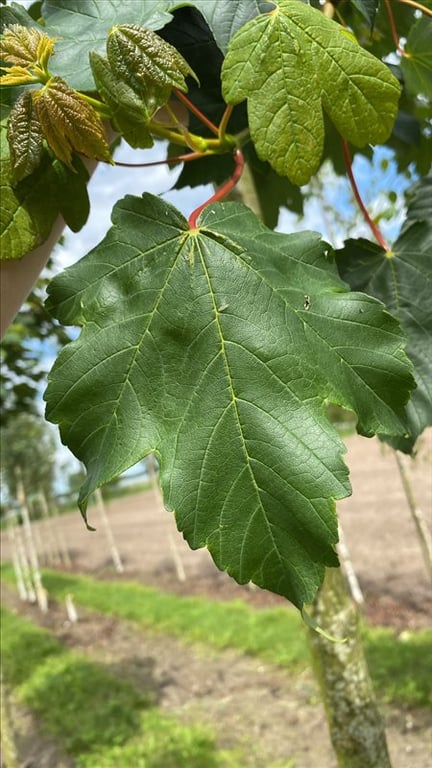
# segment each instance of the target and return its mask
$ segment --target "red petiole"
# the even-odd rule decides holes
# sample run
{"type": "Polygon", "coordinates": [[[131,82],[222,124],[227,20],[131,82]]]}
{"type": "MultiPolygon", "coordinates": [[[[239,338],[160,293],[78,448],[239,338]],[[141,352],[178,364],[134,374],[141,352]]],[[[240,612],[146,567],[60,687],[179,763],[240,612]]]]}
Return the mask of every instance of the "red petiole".
{"type": "Polygon", "coordinates": [[[164,159],[166,160],[148,162],[144,163],[131,163],[118,161],[114,161],[114,165],[122,167],[139,168],[149,167],[169,164],[173,164],[177,162],[186,162],[198,159],[206,156],[206,155],[211,153],[192,152],[185,154],[164,159]]]}
{"type": "Polygon", "coordinates": [[[183,102],[188,109],[205,125],[217,136],[219,136],[219,129],[203,114],[199,108],[194,105],[183,92],[176,88],[174,88],[173,91],[179,100],[183,102]]]}
{"type": "Polygon", "coordinates": [[[385,0],[385,3],[390,25],[392,36],[397,50],[400,55],[407,58],[410,58],[409,54],[406,53],[400,44],[400,38],[397,31],[394,17],[390,2],[390,0],[385,0]]]}
{"type": "Polygon", "coordinates": [[[389,251],[389,247],[379,229],[375,223],[371,218],[367,209],[361,197],[352,169],[352,163],[348,145],[345,139],[342,139],[342,147],[348,176],[354,196],[357,202],[365,220],[373,233],[377,241],[383,249],[387,252],[389,251]]]}
{"type": "Polygon", "coordinates": [[[215,194],[191,213],[188,220],[189,225],[191,229],[195,229],[197,226],[197,220],[200,214],[209,204],[223,200],[226,196],[235,186],[239,180],[242,174],[244,166],[244,157],[241,149],[237,148],[234,152],[235,167],[232,175],[229,180],[218,189],[215,194]]]}

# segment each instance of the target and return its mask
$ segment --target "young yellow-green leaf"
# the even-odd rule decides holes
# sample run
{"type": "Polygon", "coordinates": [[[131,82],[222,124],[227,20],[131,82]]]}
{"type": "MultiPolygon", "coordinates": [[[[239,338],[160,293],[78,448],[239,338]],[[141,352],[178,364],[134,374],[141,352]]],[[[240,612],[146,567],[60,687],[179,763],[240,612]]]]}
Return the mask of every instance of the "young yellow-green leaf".
{"type": "Polygon", "coordinates": [[[273,12],[256,17],[239,30],[230,42],[222,70],[223,96],[228,103],[236,104],[247,98],[250,130],[260,159],[269,161],[277,172],[299,185],[306,183],[318,168],[322,154],[324,133],[323,107],[343,137],[358,146],[386,141],[391,131],[397,111],[400,86],[388,68],[344,33],[343,28],[317,10],[296,0],[279,0],[277,7],[273,12]]]}
{"type": "Polygon", "coordinates": [[[11,67],[0,67],[1,71],[2,69],[6,73],[0,76],[0,85],[5,86],[17,86],[35,83],[37,79],[31,71],[25,67],[15,65],[11,67]]]}
{"type": "Polygon", "coordinates": [[[147,148],[153,146],[153,139],[149,129],[149,124],[151,117],[148,111],[146,101],[134,91],[127,83],[122,80],[113,72],[107,59],[101,56],[96,52],[89,52],[90,64],[98,92],[110,109],[112,117],[111,122],[114,128],[120,132],[125,140],[133,147],[147,148]]]}
{"type": "Polygon", "coordinates": [[[49,155],[47,151],[43,151],[40,162],[34,171],[12,187],[10,180],[12,173],[9,146],[6,135],[6,123],[3,122],[0,131],[1,157],[0,167],[1,175],[0,198],[0,251],[2,260],[20,259],[41,244],[48,236],[55,220],[60,212],[72,231],[77,231],[84,225],[89,213],[89,204],[87,189],[88,173],[79,158],[75,158],[73,172],[49,155]]]}
{"type": "Polygon", "coordinates": [[[6,72],[1,78],[1,85],[22,85],[37,82],[44,82],[49,76],[47,69],[47,65],[54,49],[55,39],[50,38],[38,29],[34,27],[30,27],[14,24],[6,28],[0,40],[0,57],[13,66],[0,68],[6,72]]]}
{"type": "Polygon", "coordinates": [[[424,17],[411,27],[405,48],[406,56],[402,56],[401,65],[407,90],[415,96],[421,94],[432,99],[432,19],[424,17]]]}
{"type": "Polygon", "coordinates": [[[38,59],[38,49],[44,37],[48,43],[55,44],[52,40],[34,27],[28,28],[21,25],[15,24],[5,28],[0,41],[0,57],[5,61],[14,65],[23,66],[32,65],[36,63],[38,59]]]}
{"type": "Polygon", "coordinates": [[[10,149],[11,173],[11,180],[15,183],[32,173],[40,163],[43,148],[41,127],[35,111],[32,97],[30,91],[24,91],[18,98],[11,110],[8,121],[7,134],[10,149]]]}
{"type": "Polygon", "coordinates": [[[176,49],[152,31],[136,25],[122,25],[113,27],[108,37],[107,46],[107,55],[112,70],[119,80],[126,82],[138,95],[145,96],[149,111],[153,113],[157,108],[167,102],[171,89],[175,87],[187,92],[185,77],[194,74],[189,65],[176,49]]]}
{"type": "Polygon", "coordinates": [[[347,470],[342,460],[343,444],[324,414],[328,398],[356,410],[362,431],[404,433],[404,406],[413,382],[398,322],[373,298],[349,292],[326,255],[328,248],[314,232],[280,236],[265,228],[246,207],[233,203],[211,205],[202,213],[196,229],[190,230],[184,218],[166,202],[147,194],[140,198],[128,196],[113,209],[113,227],[89,255],[51,281],[49,304],[62,323],[82,325],[81,338],[63,348],[52,371],[46,397],[48,419],[60,424],[62,439],[88,468],[88,478],[79,497],[84,512],[90,492],[155,450],[161,464],[161,482],[166,507],[175,511],[178,527],[193,548],[207,546],[218,566],[242,583],[250,581],[287,597],[299,606],[312,600],[323,577],[324,566],[338,564],[334,548],[338,533],[333,501],[350,494],[347,470]]]}
{"type": "Polygon", "coordinates": [[[90,51],[94,50],[101,55],[105,54],[107,37],[112,26],[122,24],[135,24],[150,29],[161,29],[173,19],[168,10],[173,4],[172,0],[108,0],[61,0],[43,0],[43,13],[46,31],[51,35],[59,38],[56,48],[56,55],[52,62],[52,72],[61,76],[74,88],[81,91],[94,91],[94,84],[88,59],[90,51]]]}
{"type": "Polygon", "coordinates": [[[56,38],[49,38],[46,34],[42,34],[37,49],[37,59],[38,63],[42,69],[46,71],[47,69],[48,62],[53,53],[55,44],[56,42],[56,38]]]}
{"type": "Polygon", "coordinates": [[[70,88],[61,78],[51,78],[47,85],[40,90],[32,92],[36,110],[44,136],[55,155],[73,170],[72,159],[72,152],[80,152],[89,157],[104,161],[111,161],[111,156],[102,121],[94,109],[81,97],[79,93],[70,88]]]}

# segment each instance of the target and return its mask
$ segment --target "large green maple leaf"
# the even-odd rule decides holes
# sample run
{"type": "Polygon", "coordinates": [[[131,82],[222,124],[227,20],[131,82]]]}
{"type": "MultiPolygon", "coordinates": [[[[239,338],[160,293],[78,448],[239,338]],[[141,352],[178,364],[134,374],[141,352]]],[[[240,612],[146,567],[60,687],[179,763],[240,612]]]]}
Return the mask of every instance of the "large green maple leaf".
{"type": "Polygon", "coordinates": [[[79,497],[83,512],[90,493],[153,450],[160,460],[162,488],[166,507],[175,511],[177,524],[192,548],[207,546],[217,564],[241,583],[250,581],[288,597],[298,606],[313,599],[327,565],[336,565],[337,525],[333,503],[351,492],[341,441],[325,416],[325,402],[330,399],[357,412],[362,433],[404,433],[404,406],[413,383],[398,322],[373,298],[348,292],[328,258],[328,247],[315,232],[284,236],[270,231],[245,207],[234,203],[209,205],[192,231],[183,217],[168,204],[146,193],[142,198],[127,196],[113,208],[113,225],[102,242],[87,256],[50,283],[50,306],[62,323],[83,325],[80,338],[63,349],[51,373],[46,395],[48,419],[60,424],[62,439],[88,468],[88,477],[79,497]]]}
{"type": "Polygon", "coordinates": [[[223,95],[228,104],[236,104],[247,99],[250,132],[260,159],[268,160],[277,172],[299,185],[306,184],[319,167],[323,150],[324,134],[323,108],[342,135],[356,146],[384,142],[389,136],[396,116],[400,86],[386,65],[361,47],[342,27],[315,9],[296,0],[278,0],[275,11],[258,16],[243,26],[230,41],[222,70],[223,95]]]}
{"type": "Polygon", "coordinates": [[[152,30],[160,29],[172,19],[167,9],[173,4],[168,0],[114,0],[105,3],[99,0],[43,0],[41,12],[45,22],[44,30],[49,37],[57,37],[54,57],[50,63],[50,70],[65,79],[72,88],[83,91],[93,91],[95,87],[89,62],[89,51],[95,51],[101,55],[104,54],[109,31],[114,25],[136,24],[152,30]]]}
{"type": "Polygon", "coordinates": [[[405,48],[406,55],[401,58],[401,68],[404,76],[405,84],[409,92],[415,96],[421,94],[431,99],[432,97],[432,19],[424,17],[416,22],[411,28],[409,32],[405,48]]]}
{"type": "Polygon", "coordinates": [[[395,447],[407,453],[412,453],[416,440],[426,427],[432,425],[432,308],[431,304],[432,288],[432,224],[431,185],[432,177],[428,177],[415,186],[405,224],[390,253],[386,254],[378,245],[362,239],[348,240],[337,254],[337,261],[340,273],[354,291],[363,291],[380,299],[399,320],[408,340],[407,353],[413,363],[417,386],[407,407],[409,436],[390,440],[395,447]]]}
{"type": "Polygon", "coordinates": [[[225,53],[229,42],[237,30],[260,13],[271,9],[272,4],[263,0],[191,0],[187,3],[182,0],[179,3],[173,2],[172,7],[188,5],[192,5],[198,9],[204,17],[212,33],[219,48],[225,53]]]}

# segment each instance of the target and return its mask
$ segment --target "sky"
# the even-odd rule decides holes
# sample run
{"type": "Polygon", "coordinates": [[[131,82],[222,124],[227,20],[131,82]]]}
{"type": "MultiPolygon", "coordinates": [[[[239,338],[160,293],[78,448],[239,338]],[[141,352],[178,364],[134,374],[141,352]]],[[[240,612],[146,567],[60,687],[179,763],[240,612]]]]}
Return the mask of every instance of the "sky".
{"type": "MultiPolygon", "coordinates": [[[[126,194],[140,195],[144,192],[160,195],[179,209],[184,215],[188,215],[196,206],[213,194],[213,189],[211,185],[202,186],[192,189],[175,190],[171,189],[180,174],[182,166],[172,169],[167,166],[155,166],[148,168],[123,168],[100,163],[90,180],[88,188],[91,205],[90,215],[87,223],[79,233],[72,233],[66,227],[64,244],[57,247],[54,254],[56,267],[64,268],[83,256],[104,237],[111,223],[110,217],[114,204],[126,194]]],[[[133,150],[124,141],[115,153],[115,160],[135,163],[159,161],[166,159],[166,142],[157,141],[151,149],[141,150],[133,150]]]]}
{"type": "MultiPolygon", "coordinates": [[[[88,187],[91,204],[91,211],[87,223],[79,233],[72,233],[66,227],[63,245],[57,247],[54,253],[56,270],[60,271],[82,257],[102,239],[110,226],[111,211],[115,203],[126,194],[140,195],[146,191],[161,197],[174,205],[186,216],[197,206],[210,197],[213,192],[211,184],[178,190],[172,189],[181,171],[180,165],[174,169],[162,165],[149,168],[130,168],[116,167],[100,163],[91,179],[88,187]]],[[[391,190],[397,194],[396,213],[389,221],[381,220],[380,224],[384,235],[390,240],[394,239],[405,215],[403,192],[412,182],[399,174],[390,149],[377,147],[372,162],[361,156],[356,156],[353,165],[354,174],[363,198],[372,216],[388,207],[388,201],[384,195],[385,190],[391,190]]],[[[313,194],[305,203],[305,216],[301,219],[286,209],[282,208],[277,229],[286,232],[301,229],[316,229],[336,247],[341,247],[346,233],[335,222],[329,227],[328,210],[324,213],[321,199],[313,194]]],[[[358,213],[347,178],[336,176],[329,166],[324,166],[320,174],[325,190],[327,206],[350,219],[354,219],[354,227],[349,230],[349,237],[372,237],[369,228],[358,213]]],[[[152,149],[134,150],[123,142],[115,154],[115,160],[136,163],[163,160],[166,156],[166,143],[158,140],[152,149]]],[[[313,191],[313,182],[311,187],[303,189],[313,191]]]]}

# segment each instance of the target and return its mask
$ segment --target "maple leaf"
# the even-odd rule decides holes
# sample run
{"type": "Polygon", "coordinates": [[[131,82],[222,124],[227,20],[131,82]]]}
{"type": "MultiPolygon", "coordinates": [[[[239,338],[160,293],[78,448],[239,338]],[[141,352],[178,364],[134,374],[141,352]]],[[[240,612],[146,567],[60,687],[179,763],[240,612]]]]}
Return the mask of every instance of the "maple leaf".
{"type": "Polygon", "coordinates": [[[61,78],[56,77],[50,79],[46,86],[39,90],[32,93],[36,111],[44,136],[56,156],[72,169],[72,152],[74,151],[95,159],[110,162],[111,156],[103,124],[95,110],[84,99],[78,92],[70,88],[61,78]]]}
{"type": "Polygon", "coordinates": [[[12,182],[17,182],[33,172],[40,162],[43,149],[41,125],[35,111],[34,103],[30,92],[26,90],[19,96],[11,110],[8,121],[7,134],[10,150],[10,157],[12,169],[12,182]]]}
{"type": "Polygon", "coordinates": [[[158,107],[167,102],[171,88],[176,87],[183,91],[187,91],[185,77],[194,74],[188,63],[176,49],[151,30],[135,25],[120,25],[112,28],[107,41],[107,56],[113,72],[133,89],[136,93],[144,95],[149,92],[149,97],[156,99],[156,95],[160,90],[161,96],[158,101],[158,107]]]}
{"type": "Polygon", "coordinates": [[[382,431],[404,434],[404,405],[414,384],[399,325],[374,298],[349,292],[326,255],[329,247],[313,232],[285,236],[267,230],[246,207],[233,203],[208,205],[194,230],[171,205],[146,193],[142,198],[128,196],[113,208],[113,226],[101,243],[86,257],[50,282],[49,305],[62,323],[83,325],[80,338],[63,349],[51,373],[47,394],[47,418],[59,424],[63,441],[88,467],[88,477],[79,497],[83,512],[92,491],[153,451],[159,456],[165,505],[176,513],[177,524],[192,548],[207,546],[218,566],[242,583],[250,581],[286,596],[298,606],[313,599],[327,565],[336,565],[337,523],[333,501],[350,494],[348,473],[342,459],[343,443],[326,418],[325,405],[328,399],[356,411],[364,435],[382,431]]]}
{"type": "Polygon", "coordinates": [[[14,24],[6,27],[0,42],[0,55],[3,60],[13,65],[9,67],[0,67],[6,73],[0,77],[1,85],[21,85],[39,82],[44,82],[50,77],[47,68],[48,62],[53,52],[56,40],[55,38],[51,38],[36,28],[14,24]]]}
{"type": "Polygon", "coordinates": [[[361,290],[381,300],[392,314],[398,318],[408,340],[407,353],[413,364],[417,385],[407,406],[408,424],[408,436],[389,440],[397,448],[407,453],[412,453],[417,439],[426,427],[432,425],[432,313],[430,309],[430,299],[432,292],[432,175],[417,183],[413,190],[405,224],[390,252],[386,253],[377,245],[363,239],[346,241],[344,248],[337,252],[337,262],[341,276],[349,283],[353,290],[361,290]]]}
{"type": "MultiPolygon", "coordinates": [[[[150,107],[142,96],[137,94],[131,87],[114,73],[107,59],[96,52],[90,52],[89,57],[93,75],[99,94],[110,109],[111,115],[110,119],[114,128],[120,132],[125,140],[133,147],[145,148],[153,146],[153,140],[149,127],[151,115],[148,110],[150,107]]],[[[154,108],[154,99],[152,99],[154,108]]]]}
{"type": "MultiPolygon", "coordinates": [[[[1,182],[0,191],[1,202],[0,211],[0,254],[2,260],[20,259],[46,240],[59,213],[73,231],[78,231],[84,224],[89,214],[89,204],[87,189],[88,174],[79,157],[74,157],[74,168],[71,172],[65,165],[43,149],[40,160],[32,173],[27,173],[38,154],[38,140],[34,133],[34,127],[30,131],[30,136],[26,134],[27,118],[24,114],[22,118],[22,129],[24,133],[20,147],[23,152],[23,158],[19,157],[17,170],[19,176],[23,173],[22,178],[11,183],[13,172],[11,167],[10,148],[9,143],[6,139],[7,129],[5,118],[0,125],[1,136],[0,145],[1,182]]],[[[24,111],[31,110],[29,104],[23,103],[20,108],[24,111]]],[[[27,93],[24,98],[28,99],[31,94],[27,93]]]]}
{"type": "Polygon", "coordinates": [[[315,9],[296,0],[279,0],[277,8],[272,12],[258,16],[241,28],[231,40],[222,69],[223,95],[228,104],[237,104],[247,98],[250,130],[259,157],[270,162],[277,172],[299,185],[306,184],[318,168],[322,156],[324,136],[323,107],[343,137],[357,146],[385,141],[390,134],[397,112],[400,85],[384,64],[365,50],[337,24],[315,9]]]}
{"type": "Polygon", "coordinates": [[[133,23],[148,29],[159,29],[171,21],[173,17],[167,10],[173,5],[172,0],[114,0],[99,2],[79,0],[68,0],[60,3],[56,0],[44,0],[43,8],[46,30],[60,39],[56,47],[56,56],[53,62],[53,73],[62,76],[71,86],[81,91],[94,91],[94,83],[89,63],[89,53],[94,50],[100,55],[105,54],[107,37],[112,26],[133,23]]]}

